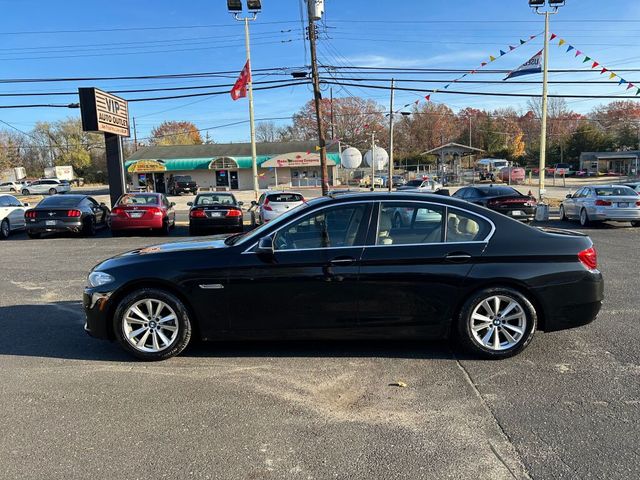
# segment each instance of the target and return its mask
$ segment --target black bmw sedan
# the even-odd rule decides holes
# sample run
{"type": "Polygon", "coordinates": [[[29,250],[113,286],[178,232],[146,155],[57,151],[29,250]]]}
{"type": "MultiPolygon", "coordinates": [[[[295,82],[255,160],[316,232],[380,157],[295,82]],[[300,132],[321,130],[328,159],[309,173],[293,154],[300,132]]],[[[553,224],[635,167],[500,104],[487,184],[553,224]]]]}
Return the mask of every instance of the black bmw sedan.
{"type": "Polygon", "coordinates": [[[186,203],[190,206],[189,217],[189,229],[190,235],[197,235],[206,231],[239,232],[243,232],[243,215],[242,208],[243,202],[237,201],[234,195],[230,193],[218,193],[213,192],[198,194],[193,202],[186,203]]]}
{"type": "Polygon", "coordinates": [[[478,356],[501,358],[517,354],[529,344],[536,330],[552,331],[585,325],[595,319],[603,298],[603,279],[597,268],[596,250],[587,235],[563,230],[533,228],[482,207],[448,197],[410,193],[365,193],[315,199],[252,231],[208,240],[165,244],[128,252],[100,263],[90,273],[84,295],[87,332],[92,336],[116,341],[131,354],[146,361],[164,359],[180,353],[194,336],[204,340],[241,339],[447,338],[452,336],[478,356]],[[408,221],[394,227],[392,219],[399,208],[407,212],[408,221]]]}
{"type": "Polygon", "coordinates": [[[104,203],[99,203],[90,196],[71,194],[62,195],[58,194],[43,199],[36,207],[25,212],[25,220],[27,233],[30,238],[39,238],[44,233],[69,232],[79,233],[89,236],[95,235],[97,228],[106,227],[109,214],[109,209],[104,203]]]}
{"type": "Polygon", "coordinates": [[[456,191],[452,196],[475,204],[484,206],[488,208],[521,221],[532,221],[535,217],[537,202],[533,196],[529,195],[523,195],[517,190],[509,186],[489,185],[472,186],[464,187],[456,191]]]}

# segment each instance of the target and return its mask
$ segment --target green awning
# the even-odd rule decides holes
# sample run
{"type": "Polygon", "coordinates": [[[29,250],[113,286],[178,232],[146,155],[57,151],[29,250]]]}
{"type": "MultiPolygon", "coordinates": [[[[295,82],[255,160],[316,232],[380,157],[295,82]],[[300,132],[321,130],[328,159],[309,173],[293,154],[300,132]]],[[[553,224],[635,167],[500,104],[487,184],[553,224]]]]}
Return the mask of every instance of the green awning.
{"type": "MultiPolygon", "coordinates": [[[[129,160],[125,162],[125,168],[127,169],[136,162],[146,162],[150,161],[157,162],[161,162],[165,167],[164,171],[180,171],[203,170],[208,170],[211,162],[217,158],[205,157],[203,158],[159,158],[145,159],[129,160]]],[[[241,157],[225,157],[234,160],[240,169],[252,169],[252,160],[251,156],[243,156],[241,157]]],[[[257,160],[258,167],[271,158],[274,155],[258,155],[257,160]]],[[[333,160],[337,165],[340,164],[340,155],[337,153],[327,153],[328,159],[333,160]]]]}

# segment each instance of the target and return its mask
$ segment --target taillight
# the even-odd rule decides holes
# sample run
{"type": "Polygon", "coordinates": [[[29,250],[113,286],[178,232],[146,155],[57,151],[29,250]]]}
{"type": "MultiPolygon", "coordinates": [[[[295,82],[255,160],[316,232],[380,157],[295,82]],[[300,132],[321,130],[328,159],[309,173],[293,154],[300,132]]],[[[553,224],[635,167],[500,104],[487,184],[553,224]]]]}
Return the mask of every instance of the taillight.
{"type": "Polygon", "coordinates": [[[232,210],[228,210],[226,214],[226,217],[240,217],[242,216],[242,212],[240,210],[230,209],[232,210]]]}
{"type": "Polygon", "coordinates": [[[81,217],[82,214],[81,211],[77,210],[68,210],[67,213],[67,217],[72,217],[74,218],[81,217]]]}
{"type": "Polygon", "coordinates": [[[164,215],[161,208],[153,207],[151,207],[146,210],[153,215],[158,216],[164,215]]]}
{"type": "Polygon", "coordinates": [[[125,214],[125,209],[121,207],[116,207],[110,212],[114,215],[119,216],[124,216],[125,214]]]}
{"type": "Polygon", "coordinates": [[[197,210],[191,210],[190,213],[190,217],[195,218],[202,218],[206,217],[206,214],[204,210],[200,209],[195,209],[197,210]]]}
{"type": "Polygon", "coordinates": [[[37,211],[32,210],[25,212],[25,217],[28,218],[35,219],[37,215],[36,212],[37,211]]]}
{"type": "Polygon", "coordinates": [[[578,258],[585,267],[590,270],[597,270],[597,250],[593,247],[591,247],[578,253],[578,258]]]}
{"type": "Polygon", "coordinates": [[[264,204],[263,205],[263,209],[268,211],[272,211],[272,207],[269,205],[269,201],[270,200],[266,199],[264,204]]]}
{"type": "Polygon", "coordinates": [[[595,201],[595,205],[598,206],[611,206],[612,204],[612,202],[598,199],[598,200],[595,201]]]}
{"type": "Polygon", "coordinates": [[[640,201],[637,201],[636,204],[636,206],[640,206],[640,201]]]}

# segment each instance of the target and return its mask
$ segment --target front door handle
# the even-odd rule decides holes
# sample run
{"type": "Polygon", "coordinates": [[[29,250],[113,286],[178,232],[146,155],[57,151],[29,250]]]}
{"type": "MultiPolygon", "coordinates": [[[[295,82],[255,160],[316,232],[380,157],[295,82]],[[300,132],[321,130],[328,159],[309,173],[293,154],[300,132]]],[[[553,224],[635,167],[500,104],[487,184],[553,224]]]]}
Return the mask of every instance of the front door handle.
{"type": "Polygon", "coordinates": [[[464,263],[468,261],[472,258],[470,254],[465,253],[461,252],[455,252],[457,253],[452,253],[448,254],[445,256],[445,260],[450,262],[457,263],[464,263]]]}
{"type": "Polygon", "coordinates": [[[331,266],[332,265],[341,265],[341,266],[345,265],[349,265],[355,262],[355,259],[350,257],[342,257],[340,258],[336,258],[330,261],[331,266]]]}

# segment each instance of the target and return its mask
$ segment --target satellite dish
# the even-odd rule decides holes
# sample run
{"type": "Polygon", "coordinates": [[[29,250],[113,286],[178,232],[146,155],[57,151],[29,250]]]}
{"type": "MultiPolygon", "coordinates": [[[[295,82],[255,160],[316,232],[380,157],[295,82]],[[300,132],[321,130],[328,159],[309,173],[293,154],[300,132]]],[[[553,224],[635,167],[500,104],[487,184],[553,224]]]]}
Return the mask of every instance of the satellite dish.
{"type": "MultiPolygon", "coordinates": [[[[389,158],[388,154],[385,149],[380,147],[376,146],[374,152],[375,150],[375,170],[382,170],[388,164],[389,158]]],[[[364,159],[367,165],[370,167],[372,166],[372,158],[371,149],[365,153],[364,159]]]]}
{"type": "Polygon", "coordinates": [[[357,168],[361,165],[362,161],[362,156],[361,152],[357,149],[353,147],[349,147],[341,153],[341,163],[343,167],[349,169],[353,169],[357,168]]]}

